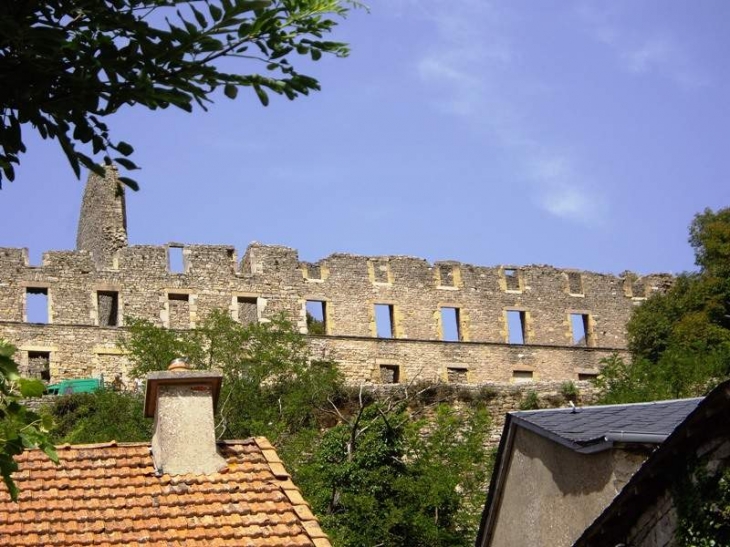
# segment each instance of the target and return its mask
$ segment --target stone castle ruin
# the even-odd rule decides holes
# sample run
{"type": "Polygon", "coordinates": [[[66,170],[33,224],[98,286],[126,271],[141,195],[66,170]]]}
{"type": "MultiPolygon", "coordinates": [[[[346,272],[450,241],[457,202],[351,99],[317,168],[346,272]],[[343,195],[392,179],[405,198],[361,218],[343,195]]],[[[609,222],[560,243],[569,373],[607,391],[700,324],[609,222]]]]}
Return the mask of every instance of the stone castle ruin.
{"type": "Polygon", "coordinates": [[[41,266],[29,266],[27,249],[0,248],[0,337],[19,347],[16,357],[24,372],[54,382],[65,378],[126,375],[128,362],[116,345],[127,317],[143,318],[173,329],[189,329],[214,308],[226,309],[240,322],[263,321],[283,312],[307,332],[312,354],[337,360],[349,382],[396,383],[419,379],[435,382],[498,384],[587,380],[599,373],[600,360],[614,353],[626,354],[625,326],[633,307],[671,282],[671,277],[663,274],[639,277],[628,272],[619,276],[541,266],[475,266],[452,261],[434,262],[403,256],[360,256],[336,253],[315,263],[301,262],[295,249],[252,242],[239,262],[233,246],[169,244],[165,246],[128,245],[124,191],[111,167],[104,178],[91,174],[83,197],[75,251],[46,251],[41,266]],[[43,323],[28,322],[28,299],[41,298],[48,313],[43,323]]]}

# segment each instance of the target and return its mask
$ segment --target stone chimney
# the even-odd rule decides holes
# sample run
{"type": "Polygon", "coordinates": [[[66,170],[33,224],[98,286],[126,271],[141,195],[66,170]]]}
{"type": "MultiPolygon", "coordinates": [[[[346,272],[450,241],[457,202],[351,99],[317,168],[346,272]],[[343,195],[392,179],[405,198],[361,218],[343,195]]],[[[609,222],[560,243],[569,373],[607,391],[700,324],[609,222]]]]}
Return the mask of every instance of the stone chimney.
{"type": "Polygon", "coordinates": [[[158,472],[172,475],[191,474],[212,474],[225,466],[225,460],[217,453],[215,436],[214,411],[220,391],[222,375],[214,372],[190,370],[183,359],[174,359],[167,371],[149,373],[147,380],[145,403],[145,417],[154,417],[154,431],[152,439],[152,452],[154,464],[158,472]]]}

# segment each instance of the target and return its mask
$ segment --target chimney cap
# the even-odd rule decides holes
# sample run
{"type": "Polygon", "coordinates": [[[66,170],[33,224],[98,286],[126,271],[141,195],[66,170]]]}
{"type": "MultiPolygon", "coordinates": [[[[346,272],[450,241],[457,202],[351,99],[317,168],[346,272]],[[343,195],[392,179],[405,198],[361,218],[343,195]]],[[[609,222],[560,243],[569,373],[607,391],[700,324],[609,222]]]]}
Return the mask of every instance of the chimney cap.
{"type": "Polygon", "coordinates": [[[187,357],[181,356],[182,357],[177,357],[172,360],[169,365],[167,371],[180,371],[191,370],[188,359],[187,357]]]}
{"type": "Polygon", "coordinates": [[[223,374],[206,370],[191,370],[188,368],[178,368],[171,370],[150,372],[147,377],[145,396],[144,417],[154,417],[156,412],[157,396],[160,386],[191,386],[196,385],[200,386],[204,385],[210,388],[212,397],[213,407],[215,409],[219,397],[223,374]]]}

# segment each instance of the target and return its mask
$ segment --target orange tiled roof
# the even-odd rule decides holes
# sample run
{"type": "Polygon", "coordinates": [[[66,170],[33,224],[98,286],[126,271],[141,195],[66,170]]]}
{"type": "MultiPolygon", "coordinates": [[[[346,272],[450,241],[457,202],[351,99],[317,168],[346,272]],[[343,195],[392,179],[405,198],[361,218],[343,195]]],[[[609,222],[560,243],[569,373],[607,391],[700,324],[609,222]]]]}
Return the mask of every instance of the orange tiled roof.
{"type": "Polygon", "coordinates": [[[38,450],[28,451],[18,458],[20,471],[13,476],[20,490],[18,503],[10,502],[6,488],[0,483],[0,540],[3,545],[26,546],[129,546],[140,545],[189,546],[292,547],[301,546],[330,547],[330,543],[283,466],[272,446],[263,438],[219,443],[219,450],[228,467],[213,475],[156,476],[148,443],[134,443],[63,446],[58,448],[60,465],[56,466],[38,450]]]}

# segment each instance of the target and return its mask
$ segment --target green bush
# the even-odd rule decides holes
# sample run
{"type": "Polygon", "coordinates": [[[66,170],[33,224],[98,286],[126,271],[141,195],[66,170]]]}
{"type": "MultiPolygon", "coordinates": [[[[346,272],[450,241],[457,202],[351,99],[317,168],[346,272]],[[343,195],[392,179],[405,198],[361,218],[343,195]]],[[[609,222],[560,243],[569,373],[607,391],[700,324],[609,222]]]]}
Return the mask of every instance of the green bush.
{"type": "Polygon", "coordinates": [[[540,403],[538,395],[534,390],[530,390],[525,394],[521,398],[519,408],[521,410],[535,410],[540,408],[540,403]]]}

